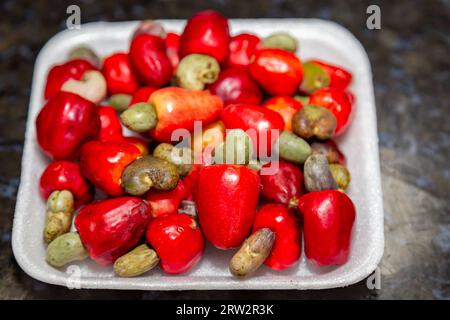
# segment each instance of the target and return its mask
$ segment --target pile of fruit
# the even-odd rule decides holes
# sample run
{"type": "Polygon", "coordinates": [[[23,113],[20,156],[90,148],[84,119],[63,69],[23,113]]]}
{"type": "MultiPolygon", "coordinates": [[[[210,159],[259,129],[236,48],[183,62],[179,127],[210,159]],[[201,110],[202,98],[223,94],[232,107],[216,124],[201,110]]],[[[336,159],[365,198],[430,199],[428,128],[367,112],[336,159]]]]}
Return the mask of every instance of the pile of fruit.
{"type": "Polygon", "coordinates": [[[43,238],[48,247],[46,259],[51,266],[59,267],[88,257],[101,265],[113,264],[116,275],[122,277],[138,276],[157,266],[169,274],[180,274],[193,268],[202,258],[206,240],[218,249],[239,248],[229,263],[230,273],[236,276],[247,276],[264,264],[275,271],[293,267],[301,257],[303,239],[307,259],[318,266],[341,265],[348,260],[355,214],[354,205],[345,192],[350,180],[344,156],[332,138],[342,134],[350,124],[354,99],[347,89],[353,76],[343,68],[318,60],[302,62],[297,55],[298,41],[287,32],[278,32],[262,39],[254,34],[244,33],[230,36],[227,19],[215,11],[202,11],[189,19],[181,35],[167,31],[156,21],[142,21],[131,36],[129,51],[116,53],[101,59],[88,47],[78,47],[71,51],[66,62],[52,67],[48,73],[45,90],[45,103],[36,120],[37,141],[42,151],[52,160],[40,177],[40,192],[48,204],[43,238]],[[126,136],[123,127],[134,133],[126,136]]]}

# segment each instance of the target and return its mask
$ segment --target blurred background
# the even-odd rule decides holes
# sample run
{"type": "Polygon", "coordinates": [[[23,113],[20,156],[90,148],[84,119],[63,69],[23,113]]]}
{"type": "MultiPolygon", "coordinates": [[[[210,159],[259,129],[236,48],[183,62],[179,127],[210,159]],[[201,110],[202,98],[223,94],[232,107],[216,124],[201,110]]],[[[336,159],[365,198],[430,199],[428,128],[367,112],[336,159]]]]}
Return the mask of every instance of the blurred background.
{"type": "Polygon", "coordinates": [[[0,45],[0,299],[42,299],[53,298],[86,299],[92,298],[169,299],[243,299],[247,298],[290,299],[393,299],[450,299],[450,84],[450,0],[361,1],[277,0],[242,1],[224,0],[205,1],[201,0],[91,1],[36,1],[0,0],[0,45]],[[363,44],[371,61],[376,98],[385,217],[385,253],[378,270],[381,275],[381,290],[367,289],[366,280],[346,288],[318,291],[199,291],[157,292],[90,290],[71,290],[42,283],[27,276],[15,262],[11,247],[11,231],[17,190],[20,178],[20,166],[34,62],[39,51],[49,38],[66,27],[66,7],[76,3],[81,9],[81,22],[176,18],[185,19],[197,11],[212,8],[231,18],[320,18],[334,21],[348,28],[363,44]],[[381,8],[381,30],[368,30],[366,8],[375,3],[381,8]]]}

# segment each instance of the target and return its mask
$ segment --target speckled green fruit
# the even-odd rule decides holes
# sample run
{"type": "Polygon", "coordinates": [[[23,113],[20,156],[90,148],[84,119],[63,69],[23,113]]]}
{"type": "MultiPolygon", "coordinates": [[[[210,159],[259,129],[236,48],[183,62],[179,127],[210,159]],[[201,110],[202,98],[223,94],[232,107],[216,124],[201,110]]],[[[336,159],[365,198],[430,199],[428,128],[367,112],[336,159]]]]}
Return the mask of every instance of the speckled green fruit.
{"type": "Polygon", "coordinates": [[[131,130],[135,132],[142,133],[147,132],[155,127],[157,123],[157,115],[155,110],[153,106],[147,103],[137,103],[131,106],[125,111],[120,115],[121,120],[124,125],[131,130]]]}
{"type": "Polygon", "coordinates": [[[153,152],[153,156],[157,158],[163,159],[170,162],[176,166],[179,174],[183,176],[188,174],[192,168],[193,158],[192,152],[190,148],[180,148],[168,143],[161,143],[155,148],[153,152]]]}
{"type": "Polygon", "coordinates": [[[277,141],[278,147],[278,153],[280,157],[285,160],[300,164],[303,164],[312,151],[310,146],[305,140],[293,133],[288,131],[283,131],[280,135],[277,141]]]}
{"type": "Polygon", "coordinates": [[[149,248],[146,244],[142,244],[126,254],[117,259],[114,264],[114,273],[120,277],[133,277],[138,276],[150,270],[156,266],[159,262],[159,258],[155,251],[149,248]]]}
{"type": "Polygon", "coordinates": [[[186,56],[180,61],[175,72],[175,83],[182,88],[193,90],[203,90],[206,84],[210,84],[216,81],[220,72],[220,66],[216,59],[208,55],[192,53],[186,56]]]}
{"type": "Polygon", "coordinates": [[[263,39],[262,43],[263,47],[270,48],[274,48],[286,50],[292,52],[296,52],[298,47],[298,41],[290,34],[286,32],[276,32],[263,39]]]}
{"type": "Polygon", "coordinates": [[[328,87],[330,83],[330,77],[322,67],[316,64],[311,62],[303,63],[303,79],[300,86],[300,90],[305,93],[310,94],[319,89],[324,87],[328,87]]]}
{"type": "Polygon", "coordinates": [[[108,102],[117,112],[121,113],[124,111],[128,109],[129,104],[132,100],[132,96],[127,94],[114,94],[109,98],[108,102]]]}
{"type": "Polygon", "coordinates": [[[345,191],[350,183],[351,179],[350,173],[348,169],[344,166],[339,164],[329,164],[329,169],[333,177],[337,184],[339,189],[345,191]]]}
{"type": "Polygon", "coordinates": [[[46,256],[46,260],[51,266],[56,267],[61,267],[65,265],[70,262],[81,260],[84,260],[88,256],[79,236],[77,232],[72,232],[61,235],[52,241],[49,245],[47,249],[46,256]]]}
{"type": "Polygon", "coordinates": [[[322,140],[331,138],[335,132],[336,126],[336,119],[334,115],[329,110],[325,108],[320,106],[309,105],[304,107],[300,110],[295,113],[292,119],[292,129],[294,133],[303,138],[308,139],[315,137],[322,140]]]}

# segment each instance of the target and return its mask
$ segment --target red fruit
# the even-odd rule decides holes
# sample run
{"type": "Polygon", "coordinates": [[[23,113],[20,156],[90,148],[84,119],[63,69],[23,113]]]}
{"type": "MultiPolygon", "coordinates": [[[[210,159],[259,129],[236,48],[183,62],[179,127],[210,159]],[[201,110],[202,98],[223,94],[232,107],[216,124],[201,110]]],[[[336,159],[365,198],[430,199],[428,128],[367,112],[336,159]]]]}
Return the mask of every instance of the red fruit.
{"type": "Polygon", "coordinates": [[[197,205],[199,220],[206,239],[219,249],[227,249],[239,246],[244,241],[250,230],[254,220],[259,193],[259,178],[257,172],[244,166],[230,165],[224,164],[222,165],[212,165],[203,168],[200,173],[195,194],[195,198],[197,205]]]}
{"type": "Polygon", "coordinates": [[[203,254],[204,248],[204,240],[199,227],[193,218],[184,214],[176,214],[157,218],[151,221],[146,234],[147,240],[156,251],[160,259],[160,264],[163,271],[169,274],[178,274],[186,272],[197,264],[200,260],[203,254]]]}
{"type": "Polygon", "coordinates": [[[356,215],[355,208],[351,200],[345,193],[335,190],[324,190],[326,191],[312,192],[300,197],[298,208],[303,216],[304,226],[304,232],[305,252],[307,257],[314,263],[320,266],[337,265],[341,265],[347,262],[349,256],[351,241],[352,229],[356,215]]]}
{"type": "Polygon", "coordinates": [[[156,127],[150,131],[151,136],[156,140],[163,142],[171,142],[171,137],[173,132],[178,129],[185,129],[192,132],[194,128],[194,121],[201,121],[204,127],[218,118],[223,106],[222,100],[218,97],[209,93],[208,91],[197,91],[189,90],[177,87],[167,87],[158,90],[153,93],[150,98],[150,104],[154,106],[157,114],[158,120],[156,127]]]}
{"type": "Polygon", "coordinates": [[[152,208],[152,217],[155,218],[170,215],[177,214],[180,206],[181,201],[187,200],[190,195],[183,181],[184,180],[180,180],[175,188],[169,191],[159,191],[152,188],[145,196],[145,198],[148,202],[152,208]]]}
{"type": "Polygon", "coordinates": [[[106,58],[103,63],[103,67],[102,71],[105,77],[109,94],[115,94],[119,93],[130,94],[137,90],[139,86],[139,82],[137,77],[132,67],[128,53],[115,53],[106,58]]]}
{"type": "Polygon", "coordinates": [[[217,80],[207,88],[213,93],[223,99],[224,105],[227,105],[233,103],[245,103],[259,105],[262,99],[262,91],[254,80],[250,76],[247,71],[241,68],[231,68],[221,71],[217,80]]]}
{"type": "Polygon", "coordinates": [[[75,59],[59,65],[53,66],[48,73],[47,78],[44,97],[48,99],[58,92],[59,92],[63,84],[68,80],[72,79],[77,80],[81,79],[85,71],[90,70],[97,70],[94,66],[87,61],[83,59],[75,59]]]}
{"type": "Polygon", "coordinates": [[[172,76],[173,69],[171,62],[167,56],[164,39],[151,34],[141,34],[133,38],[130,48],[130,53],[129,53],[131,62],[139,76],[147,85],[151,86],[160,87],[169,82],[172,76]]]}
{"type": "Polygon", "coordinates": [[[166,51],[167,55],[171,62],[174,70],[176,68],[179,62],[179,54],[178,56],[180,41],[180,37],[181,36],[176,33],[170,32],[168,32],[165,39],[166,51]]]}
{"type": "Polygon", "coordinates": [[[301,238],[302,236],[299,222],[292,212],[287,209],[284,205],[278,204],[268,204],[261,207],[255,216],[255,220],[252,233],[263,228],[268,228],[275,233],[275,241],[270,254],[264,262],[267,266],[275,270],[283,270],[288,268],[295,264],[299,259],[301,255],[301,238]]]}
{"type": "Polygon", "coordinates": [[[135,91],[129,104],[129,106],[130,106],[136,103],[143,102],[148,102],[151,95],[151,94],[157,90],[159,89],[155,87],[143,87],[135,91]]]}
{"type": "Polygon", "coordinates": [[[260,174],[261,186],[261,192],[264,197],[269,200],[286,205],[290,205],[294,202],[296,202],[296,197],[300,196],[303,192],[303,174],[299,167],[289,162],[280,159],[277,164],[269,163],[262,167],[270,167],[271,165],[278,168],[274,174],[260,174]]]}
{"type": "Polygon", "coordinates": [[[303,78],[303,67],[299,58],[294,53],[279,49],[263,49],[256,52],[253,62],[249,65],[249,69],[252,76],[262,87],[265,91],[271,95],[291,95],[296,92],[303,78]]]}
{"type": "Polygon", "coordinates": [[[229,66],[245,67],[250,63],[251,59],[255,53],[259,48],[261,40],[258,36],[252,34],[246,33],[242,33],[232,37],[229,46],[230,52],[227,64],[229,66]]]}
{"type": "Polygon", "coordinates": [[[225,62],[228,57],[229,51],[229,44],[230,40],[228,24],[228,20],[222,15],[215,11],[207,10],[196,13],[189,19],[181,36],[179,50],[180,58],[192,53],[196,53],[209,55],[215,58],[221,64],[225,62]]]}
{"type": "Polygon", "coordinates": [[[311,144],[311,147],[314,153],[318,152],[324,154],[327,158],[327,159],[330,164],[335,163],[340,164],[345,166],[346,164],[346,157],[341,151],[338,146],[332,139],[329,139],[322,142],[323,141],[316,141],[311,144]]]}
{"type": "Polygon", "coordinates": [[[246,104],[232,104],[224,108],[221,114],[221,118],[227,129],[243,129],[252,138],[254,149],[260,157],[271,155],[271,149],[273,144],[276,140],[284,127],[284,121],[278,113],[272,110],[258,106],[246,104]]]}
{"type": "Polygon", "coordinates": [[[151,219],[151,210],[147,204],[142,199],[135,197],[123,197],[100,201],[90,204],[80,209],[75,219],[75,226],[86,249],[91,259],[102,265],[110,264],[134,247],[143,235],[151,219]]]}
{"type": "Polygon", "coordinates": [[[72,159],[76,157],[80,146],[87,141],[96,138],[100,126],[100,122],[97,107],[91,102],[75,94],[67,92],[58,92],[46,103],[39,113],[36,121],[37,141],[43,151],[50,157],[56,160],[72,159]]]}
{"type": "Polygon", "coordinates": [[[145,155],[149,154],[148,142],[144,139],[139,137],[131,136],[129,137],[123,137],[118,141],[122,141],[130,143],[134,145],[140,150],[141,154],[141,155],[145,155]]]}
{"type": "Polygon", "coordinates": [[[98,136],[99,140],[103,141],[110,140],[119,140],[123,137],[122,134],[122,126],[119,118],[114,108],[109,106],[98,107],[98,111],[100,119],[100,130],[98,136]]]}
{"type": "Polygon", "coordinates": [[[330,78],[330,82],[329,86],[335,88],[343,90],[347,88],[350,83],[352,79],[352,74],[346,70],[341,67],[334,65],[318,60],[312,60],[313,63],[317,64],[323,68],[330,78]]]}
{"type": "Polygon", "coordinates": [[[141,151],[134,145],[130,143],[122,141],[91,141],[82,147],[80,155],[80,164],[82,172],[86,178],[98,188],[111,196],[120,196],[124,194],[121,184],[121,176],[125,167],[141,155],[141,151]]]}
{"type": "Polygon", "coordinates": [[[56,190],[67,190],[71,192],[75,200],[75,207],[79,207],[92,201],[94,191],[92,187],[83,175],[82,175],[79,164],[75,162],[65,161],[56,161],[49,164],[41,175],[39,185],[41,194],[44,199],[47,200],[51,193],[56,190]]]}
{"type": "Polygon", "coordinates": [[[292,118],[295,113],[304,106],[297,100],[289,96],[277,96],[267,100],[262,106],[277,112],[280,114],[284,121],[285,125],[284,130],[288,131],[292,131],[292,118]]]}
{"type": "Polygon", "coordinates": [[[353,110],[352,104],[348,94],[344,91],[338,89],[332,88],[323,88],[314,92],[310,97],[310,104],[324,107],[328,109],[333,113],[336,118],[337,122],[335,133],[336,137],[337,136],[343,133],[347,128],[351,121],[353,110]]]}

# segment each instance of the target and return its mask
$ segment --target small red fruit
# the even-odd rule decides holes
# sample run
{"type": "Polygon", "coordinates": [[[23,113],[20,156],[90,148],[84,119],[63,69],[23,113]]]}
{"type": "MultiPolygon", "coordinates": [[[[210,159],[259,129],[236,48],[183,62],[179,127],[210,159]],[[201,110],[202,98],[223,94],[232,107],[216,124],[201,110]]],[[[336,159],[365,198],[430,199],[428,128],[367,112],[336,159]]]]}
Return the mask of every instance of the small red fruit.
{"type": "Polygon", "coordinates": [[[151,221],[147,230],[146,235],[147,240],[156,251],[160,259],[160,264],[163,271],[169,274],[178,274],[186,272],[197,264],[200,260],[203,254],[204,248],[204,240],[202,234],[198,225],[192,217],[184,214],[175,214],[157,218],[151,221]]]}
{"type": "Polygon", "coordinates": [[[102,265],[110,264],[134,247],[143,235],[149,223],[151,218],[149,206],[142,199],[135,197],[122,197],[95,202],[85,206],[80,209],[75,219],[75,226],[86,249],[91,259],[102,265]]]}
{"type": "Polygon", "coordinates": [[[230,51],[229,57],[227,63],[228,66],[245,67],[250,63],[251,59],[260,46],[261,40],[258,36],[252,34],[246,33],[242,33],[232,37],[230,43],[229,47],[230,51]]]}
{"type": "Polygon", "coordinates": [[[255,57],[253,61],[249,66],[249,69],[252,76],[262,87],[265,91],[271,95],[291,95],[296,92],[303,78],[303,67],[299,58],[294,53],[279,49],[261,49],[255,53],[255,57]]]}
{"type": "Polygon", "coordinates": [[[245,103],[259,105],[262,99],[262,92],[257,83],[253,80],[245,69],[239,68],[230,68],[222,71],[219,75],[217,81],[210,85],[208,88],[212,93],[222,98],[225,106],[232,103],[245,103]]]}
{"type": "Polygon", "coordinates": [[[122,126],[119,118],[116,111],[113,107],[109,106],[103,106],[98,108],[98,111],[100,119],[100,130],[98,136],[99,140],[103,141],[110,140],[119,140],[123,137],[122,134],[122,126]]]}
{"type": "Polygon", "coordinates": [[[132,67],[128,53],[115,53],[106,58],[103,63],[103,67],[102,71],[105,77],[109,94],[116,94],[118,93],[131,94],[138,89],[139,85],[138,79],[132,67]]]}
{"type": "Polygon", "coordinates": [[[304,233],[305,251],[307,258],[318,266],[341,265],[347,262],[349,257],[352,233],[352,229],[356,215],[354,204],[351,200],[345,193],[335,190],[323,190],[325,191],[312,192],[300,197],[298,206],[299,210],[303,216],[304,226],[304,233]]]}
{"type": "Polygon", "coordinates": [[[209,55],[215,58],[221,64],[225,62],[228,57],[229,51],[229,46],[230,38],[227,18],[215,11],[209,10],[196,13],[189,19],[181,36],[180,41],[179,53],[181,58],[189,54],[196,53],[209,55]]]}
{"type": "Polygon", "coordinates": [[[141,102],[148,102],[151,95],[154,92],[159,89],[156,87],[142,87],[133,93],[132,98],[129,104],[129,106],[133,106],[131,105],[141,102]]]}
{"type": "Polygon", "coordinates": [[[292,118],[295,113],[304,106],[297,100],[289,96],[277,96],[269,99],[263,104],[263,107],[273,110],[280,114],[284,121],[285,125],[284,130],[292,131],[292,118]]]}
{"type": "Polygon", "coordinates": [[[168,32],[165,39],[166,51],[167,55],[171,62],[174,70],[176,68],[180,60],[178,52],[179,52],[180,39],[180,35],[176,33],[170,32],[168,32]]]}
{"type": "Polygon", "coordinates": [[[265,261],[264,264],[275,270],[283,270],[288,268],[295,264],[300,259],[302,247],[301,244],[302,236],[299,222],[292,212],[287,209],[284,205],[278,204],[268,204],[261,207],[255,216],[255,220],[253,228],[253,232],[263,228],[268,228],[275,233],[275,241],[270,254],[265,261]]]}
{"type": "Polygon", "coordinates": [[[350,83],[352,79],[352,74],[343,68],[320,60],[312,60],[311,62],[317,64],[322,67],[329,76],[330,80],[329,86],[335,88],[343,90],[347,88],[350,83]]]}

